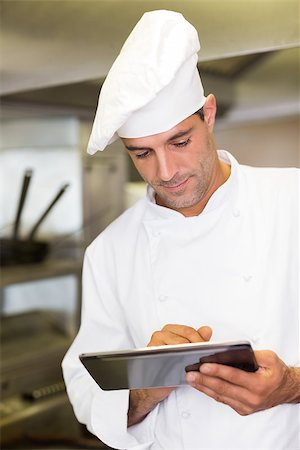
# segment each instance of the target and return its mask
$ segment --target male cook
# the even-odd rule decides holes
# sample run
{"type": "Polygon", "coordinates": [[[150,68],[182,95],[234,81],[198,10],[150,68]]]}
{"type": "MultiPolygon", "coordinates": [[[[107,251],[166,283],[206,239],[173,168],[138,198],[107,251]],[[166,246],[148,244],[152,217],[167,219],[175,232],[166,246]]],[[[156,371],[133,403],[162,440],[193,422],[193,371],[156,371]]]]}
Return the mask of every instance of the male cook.
{"type": "Polygon", "coordinates": [[[123,46],[103,85],[88,148],[89,153],[94,153],[120,137],[137,169],[148,185],[147,195],[113,222],[87,249],[84,263],[82,320],[79,332],[63,362],[63,370],[69,396],[78,420],[110,447],[121,449],[224,449],[299,450],[299,402],[300,398],[299,335],[299,171],[295,169],[256,169],[240,165],[229,152],[217,151],[213,137],[216,103],[214,95],[205,97],[197,69],[197,53],[200,48],[197,32],[179,13],[168,11],[153,11],[143,15],[123,46]],[[78,359],[79,353],[211,340],[251,340],[260,369],[254,373],[216,364],[205,364],[197,371],[188,373],[186,386],[144,390],[101,391],[78,359]]]}

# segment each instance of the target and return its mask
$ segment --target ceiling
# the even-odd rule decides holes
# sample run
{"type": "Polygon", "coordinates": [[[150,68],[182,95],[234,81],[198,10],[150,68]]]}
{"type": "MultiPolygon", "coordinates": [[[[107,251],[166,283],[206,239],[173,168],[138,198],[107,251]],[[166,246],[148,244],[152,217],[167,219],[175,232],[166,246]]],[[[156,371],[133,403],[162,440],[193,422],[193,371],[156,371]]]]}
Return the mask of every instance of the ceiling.
{"type": "Polygon", "coordinates": [[[299,21],[299,0],[206,0],[186,1],[67,0],[1,0],[1,24],[0,93],[3,105],[42,105],[49,108],[72,109],[89,112],[94,111],[100,87],[111,65],[131,29],[145,11],[156,9],[170,9],[181,12],[198,30],[202,47],[199,53],[199,66],[206,92],[215,92],[218,96],[221,113],[230,109],[251,110],[255,114],[264,109],[274,113],[276,105],[281,105],[281,110],[294,114],[299,111],[299,44],[300,40],[299,21]]]}

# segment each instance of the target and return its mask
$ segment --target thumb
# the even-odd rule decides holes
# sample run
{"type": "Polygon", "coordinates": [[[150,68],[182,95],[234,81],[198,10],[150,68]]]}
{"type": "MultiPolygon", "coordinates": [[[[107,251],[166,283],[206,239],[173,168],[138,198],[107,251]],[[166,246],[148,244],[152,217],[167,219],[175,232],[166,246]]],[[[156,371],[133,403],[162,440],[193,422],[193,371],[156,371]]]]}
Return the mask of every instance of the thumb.
{"type": "Polygon", "coordinates": [[[273,351],[267,350],[261,350],[259,351],[255,351],[255,357],[258,364],[261,368],[271,368],[275,365],[280,361],[279,357],[273,351]]]}
{"type": "Polygon", "coordinates": [[[202,326],[197,330],[200,335],[204,341],[209,341],[211,339],[212,333],[213,332],[211,328],[212,327],[206,326],[202,326]]]}

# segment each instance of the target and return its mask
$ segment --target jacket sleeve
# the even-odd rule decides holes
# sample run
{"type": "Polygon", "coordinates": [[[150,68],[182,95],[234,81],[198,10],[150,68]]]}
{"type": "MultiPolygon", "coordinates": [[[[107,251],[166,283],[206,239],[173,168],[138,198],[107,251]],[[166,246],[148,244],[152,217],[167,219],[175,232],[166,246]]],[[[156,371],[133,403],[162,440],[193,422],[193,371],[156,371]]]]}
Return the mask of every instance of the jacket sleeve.
{"type": "Polygon", "coordinates": [[[153,433],[155,420],[159,406],[154,409],[142,422],[127,429],[127,416],[129,396],[129,390],[103,391],[96,383],[83,366],[78,357],[80,353],[102,351],[114,349],[134,347],[131,337],[126,325],[122,310],[117,298],[117,282],[114,278],[113,258],[110,251],[106,251],[101,236],[86,251],[83,268],[83,286],[81,324],[78,334],[63,360],[62,367],[68,395],[78,421],[86,425],[88,430],[109,446],[118,449],[128,449],[143,450],[150,449],[153,442],[153,433]]]}

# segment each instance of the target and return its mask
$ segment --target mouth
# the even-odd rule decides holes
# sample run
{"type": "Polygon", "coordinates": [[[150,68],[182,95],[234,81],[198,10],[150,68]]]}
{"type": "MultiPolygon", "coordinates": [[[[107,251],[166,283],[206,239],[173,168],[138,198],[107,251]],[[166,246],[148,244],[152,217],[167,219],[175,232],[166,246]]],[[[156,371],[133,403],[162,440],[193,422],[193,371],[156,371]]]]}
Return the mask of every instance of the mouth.
{"type": "Polygon", "coordinates": [[[189,181],[189,178],[187,178],[187,179],[180,183],[175,185],[162,185],[162,187],[170,192],[180,192],[185,189],[185,188],[189,181]]]}

